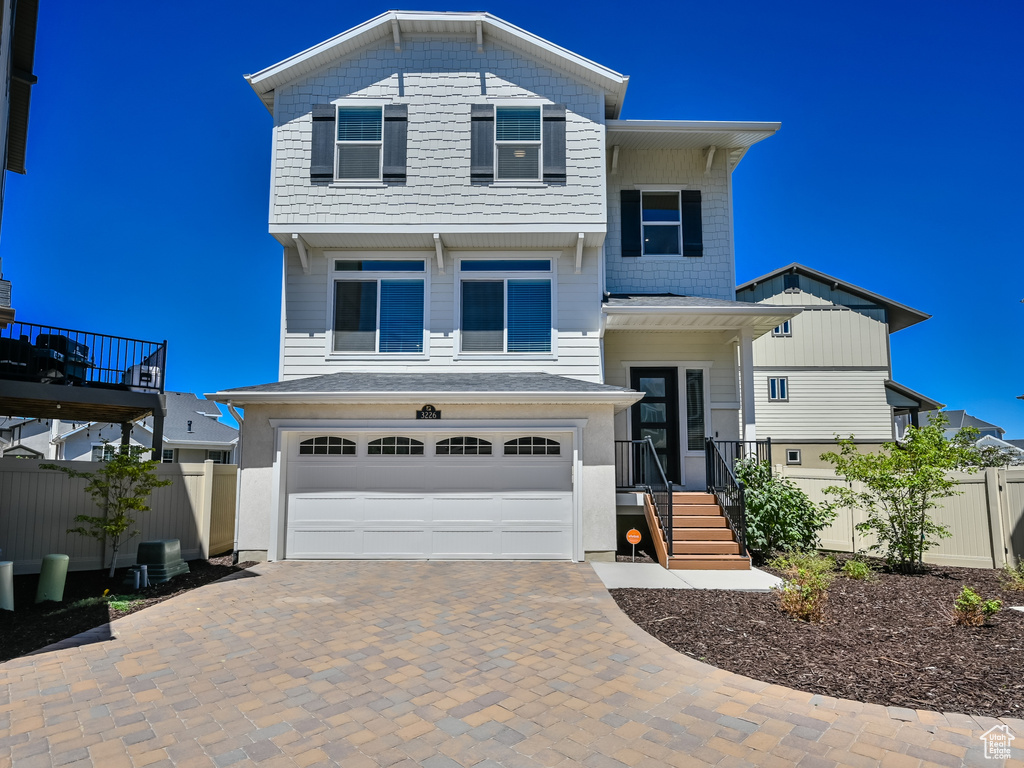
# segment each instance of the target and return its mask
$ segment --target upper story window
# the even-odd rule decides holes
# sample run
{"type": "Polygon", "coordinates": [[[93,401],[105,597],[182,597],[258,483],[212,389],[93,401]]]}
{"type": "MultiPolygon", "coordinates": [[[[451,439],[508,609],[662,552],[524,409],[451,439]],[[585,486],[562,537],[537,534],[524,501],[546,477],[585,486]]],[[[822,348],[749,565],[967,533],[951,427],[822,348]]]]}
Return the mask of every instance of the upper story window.
{"type": "Polygon", "coordinates": [[[623,257],[668,256],[701,257],[703,253],[701,194],[699,190],[621,190],[621,252],[623,257]]]}
{"type": "Polygon", "coordinates": [[[360,261],[339,259],[335,261],[333,338],[331,351],[338,353],[391,353],[422,354],[424,350],[424,317],[425,277],[415,275],[426,271],[424,261],[360,261]],[[409,273],[405,276],[396,275],[403,272],[409,273]]]}
{"type": "Polygon", "coordinates": [[[542,148],[541,127],[541,106],[500,106],[496,107],[495,132],[495,180],[528,180],[539,181],[541,177],[541,152],[542,148]]]}
{"type": "Polygon", "coordinates": [[[780,325],[775,327],[772,332],[772,336],[781,337],[788,337],[792,336],[791,325],[791,321],[787,320],[780,325]]]}
{"type": "Polygon", "coordinates": [[[465,260],[460,263],[461,279],[461,351],[467,353],[550,353],[552,349],[552,266],[550,260],[465,260]],[[505,272],[518,272],[521,276],[507,276],[505,272]]]}
{"type": "Polygon", "coordinates": [[[490,184],[495,182],[557,185],[566,183],[566,109],[564,104],[544,104],[534,103],[497,105],[486,103],[471,105],[471,184],[490,184]]]}
{"type": "Polygon", "coordinates": [[[335,178],[340,180],[377,181],[381,179],[382,168],[383,106],[339,106],[337,109],[336,132],[336,169],[335,178]]]}

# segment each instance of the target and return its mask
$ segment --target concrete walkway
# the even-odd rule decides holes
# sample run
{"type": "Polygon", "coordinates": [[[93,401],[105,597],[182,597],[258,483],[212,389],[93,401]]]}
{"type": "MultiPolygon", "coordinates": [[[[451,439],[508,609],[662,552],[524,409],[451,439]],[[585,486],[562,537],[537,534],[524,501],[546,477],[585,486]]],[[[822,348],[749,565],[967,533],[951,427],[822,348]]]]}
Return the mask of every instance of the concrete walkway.
{"type": "Polygon", "coordinates": [[[774,586],[782,585],[781,579],[756,568],[745,570],[668,570],[656,563],[593,562],[592,566],[607,589],[628,588],[669,589],[692,589],[767,592],[774,586]]]}
{"type": "MultiPolygon", "coordinates": [[[[59,765],[117,768],[124,766],[423,766],[427,768],[567,766],[834,766],[1000,765],[984,758],[980,734],[1000,721],[875,706],[805,694],[720,671],[672,651],[637,628],[618,610],[590,565],[559,563],[360,562],[262,564],[247,577],[213,584],[114,623],[117,638],[0,664],[0,764],[24,768],[59,765]]],[[[1024,721],[1007,721],[1022,744],[1024,721]]]]}

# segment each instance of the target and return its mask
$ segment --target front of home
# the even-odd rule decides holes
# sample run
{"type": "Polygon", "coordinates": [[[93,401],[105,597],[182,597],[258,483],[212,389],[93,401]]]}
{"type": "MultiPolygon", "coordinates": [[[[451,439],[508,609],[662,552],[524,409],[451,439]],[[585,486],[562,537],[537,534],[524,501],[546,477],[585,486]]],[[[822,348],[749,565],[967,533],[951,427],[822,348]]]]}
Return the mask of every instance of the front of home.
{"type": "Polygon", "coordinates": [[[279,381],[210,394],[217,401],[244,409],[237,550],[244,559],[397,558],[611,559],[617,546],[616,516],[634,441],[649,438],[668,480],[688,490],[705,490],[706,438],[755,440],[752,340],[797,313],[794,309],[736,302],[732,228],[732,172],[749,147],[777,131],[778,124],[619,120],[628,78],[487,14],[390,12],[247,78],[273,116],[270,233],[283,245],[284,269],[279,381]]]}

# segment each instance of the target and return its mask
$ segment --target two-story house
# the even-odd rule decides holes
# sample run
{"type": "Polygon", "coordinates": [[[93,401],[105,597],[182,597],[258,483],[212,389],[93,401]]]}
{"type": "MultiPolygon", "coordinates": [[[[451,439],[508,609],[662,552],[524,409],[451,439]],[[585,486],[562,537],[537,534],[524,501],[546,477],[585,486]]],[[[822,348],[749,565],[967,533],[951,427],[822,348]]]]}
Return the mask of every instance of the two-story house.
{"type": "Polygon", "coordinates": [[[753,339],[793,316],[797,310],[736,302],[732,230],[732,172],[749,147],[776,132],[778,124],[619,120],[628,78],[486,13],[389,12],[246,78],[273,117],[270,233],[284,246],[279,381],[212,393],[209,398],[243,409],[237,550],[244,559],[375,557],[610,559],[616,548],[616,441],[650,436],[671,481],[704,491],[704,438],[754,439],[753,339]]]}
{"type": "Polygon", "coordinates": [[[918,415],[942,409],[944,405],[893,381],[889,335],[928,319],[930,315],[833,276],[794,262],[736,287],[736,296],[741,301],[798,307],[801,314],[780,324],[754,343],[754,390],[759,436],[772,438],[773,462],[817,468],[831,466],[820,459],[822,452],[836,450],[836,437],[852,438],[863,452],[876,451],[882,443],[901,438],[907,425],[926,423],[918,415]]]}

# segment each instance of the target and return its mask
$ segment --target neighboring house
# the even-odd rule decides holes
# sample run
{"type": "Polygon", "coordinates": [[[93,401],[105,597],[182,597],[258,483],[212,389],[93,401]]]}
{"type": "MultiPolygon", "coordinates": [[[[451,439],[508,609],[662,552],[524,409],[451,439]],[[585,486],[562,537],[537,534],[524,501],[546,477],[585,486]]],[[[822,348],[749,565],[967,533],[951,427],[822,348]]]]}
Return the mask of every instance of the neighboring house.
{"type": "Polygon", "coordinates": [[[612,559],[617,546],[616,491],[630,439],[651,438],[669,479],[690,490],[706,490],[705,439],[756,439],[753,393],[753,341],[800,310],[735,302],[731,174],[752,145],[775,134],[779,124],[619,119],[628,78],[486,13],[389,12],[246,78],[273,117],[270,233],[283,245],[284,273],[279,381],[207,394],[230,407],[244,406],[238,533],[239,558],[397,558],[612,559]]]}
{"type": "Polygon", "coordinates": [[[929,315],[822,272],[794,263],[737,286],[736,295],[740,301],[799,307],[802,313],[778,326],[754,343],[754,385],[759,437],[772,437],[772,462],[817,467],[830,466],[819,458],[823,452],[836,449],[835,437],[853,438],[862,451],[874,451],[884,442],[901,438],[908,424],[919,425],[919,415],[945,406],[892,380],[889,335],[928,319],[929,315]]]}
{"type": "MultiPolygon", "coordinates": [[[[121,425],[92,422],[66,422],[43,419],[11,419],[0,422],[0,451],[3,457],[14,456],[75,461],[98,461],[116,451],[121,441],[121,425]]],[[[229,464],[234,462],[238,436],[238,429],[218,421],[223,415],[214,402],[198,398],[192,393],[166,392],[167,414],[165,418],[161,460],[165,463],[187,463],[211,460],[217,463],[229,464]]],[[[130,445],[152,448],[152,416],[131,425],[130,445]]]]}
{"type": "MultiPolygon", "coordinates": [[[[1002,441],[1005,432],[1003,428],[972,416],[962,409],[940,411],[947,421],[944,433],[947,438],[953,438],[962,428],[969,427],[977,430],[980,437],[991,437],[1002,441]]],[[[931,423],[933,415],[929,413],[925,423],[931,423]]]]}

